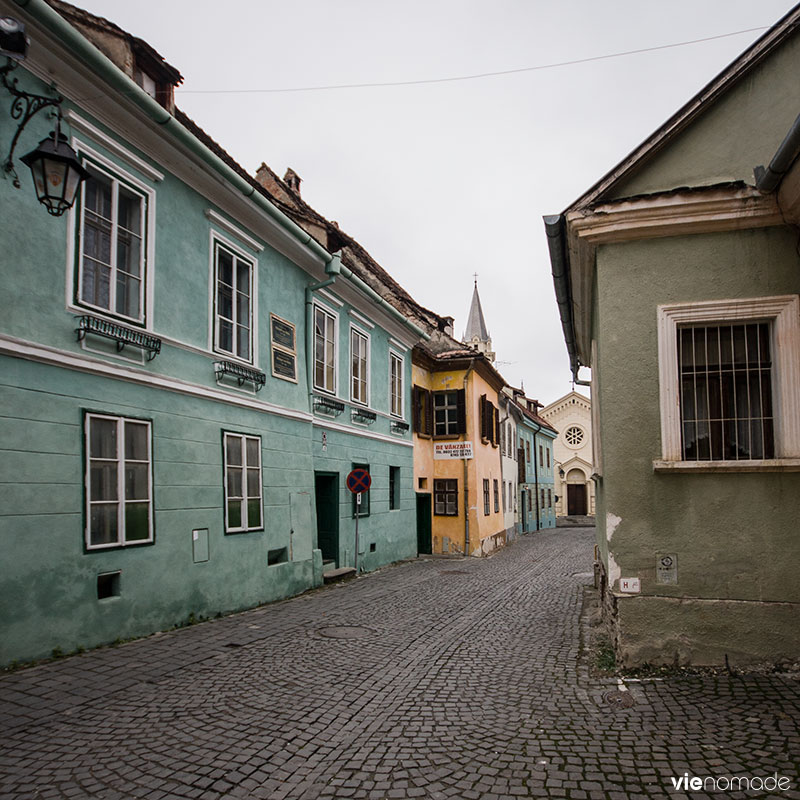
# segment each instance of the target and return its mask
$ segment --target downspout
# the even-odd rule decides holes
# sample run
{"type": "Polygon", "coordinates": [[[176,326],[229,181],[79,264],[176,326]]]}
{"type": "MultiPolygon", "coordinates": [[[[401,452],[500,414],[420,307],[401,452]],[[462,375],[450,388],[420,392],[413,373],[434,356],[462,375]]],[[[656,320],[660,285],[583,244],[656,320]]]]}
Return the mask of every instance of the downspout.
{"type": "Polygon", "coordinates": [[[565,241],[566,237],[566,221],[563,215],[544,216],[544,221],[547,237],[557,302],[572,372],[574,383],[583,386],[591,386],[591,382],[579,379],[578,374],[581,365],[577,352],[571,302],[570,297],[569,274],[568,269],[569,259],[565,241]]]}
{"type": "MultiPolygon", "coordinates": [[[[468,466],[468,459],[463,457],[464,506],[465,517],[464,530],[464,553],[466,557],[470,555],[469,547],[470,543],[469,516],[468,466]]],[[[467,385],[469,377],[474,369],[475,360],[472,359],[463,380],[463,386],[465,397],[465,413],[467,404],[467,385]]]]}
{"type": "Polygon", "coordinates": [[[313,382],[315,357],[314,356],[313,294],[316,290],[333,284],[342,270],[340,253],[335,253],[326,265],[325,271],[330,277],[323,281],[306,286],[305,291],[306,325],[306,352],[307,386],[309,401],[309,409],[313,414],[313,400],[314,386],[313,382]]]}
{"type": "Polygon", "coordinates": [[[796,119],[766,169],[762,165],[754,168],[754,175],[756,179],[756,188],[763,193],[768,193],[775,190],[800,153],[800,114],[796,119]]]}

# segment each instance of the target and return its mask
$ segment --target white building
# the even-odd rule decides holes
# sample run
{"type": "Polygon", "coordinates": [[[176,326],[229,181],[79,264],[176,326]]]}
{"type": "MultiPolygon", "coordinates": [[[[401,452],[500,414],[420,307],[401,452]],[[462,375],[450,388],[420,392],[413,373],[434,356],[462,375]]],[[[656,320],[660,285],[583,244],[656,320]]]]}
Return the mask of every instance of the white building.
{"type": "Polygon", "coordinates": [[[554,443],[555,473],[555,491],[557,498],[556,516],[595,515],[595,498],[594,483],[591,478],[593,470],[591,399],[573,391],[544,408],[538,413],[560,432],[554,443]]]}

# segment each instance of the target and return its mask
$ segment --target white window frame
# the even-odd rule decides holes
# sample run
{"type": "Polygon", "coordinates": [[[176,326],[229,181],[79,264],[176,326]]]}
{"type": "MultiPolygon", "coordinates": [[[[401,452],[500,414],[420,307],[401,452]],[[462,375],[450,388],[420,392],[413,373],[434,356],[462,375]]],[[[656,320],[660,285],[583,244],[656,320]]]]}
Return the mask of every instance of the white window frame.
{"type": "Polygon", "coordinates": [[[390,349],[389,354],[389,407],[390,415],[400,419],[404,419],[404,401],[405,373],[404,356],[398,353],[394,350],[390,349]],[[395,393],[393,385],[393,366],[396,361],[399,365],[399,370],[397,373],[399,385],[399,391],[395,393]]]}
{"type": "MultiPolygon", "coordinates": [[[[312,309],[312,318],[311,323],[314,327],[313,332],[313,347],[309,357],[313,363],[313,385],[315,389],[335,396],[337,392],[339,367],[338,360],[339,318],[338,314],[320,303],[314,301],[312,309]],[[318,311],[333,319],[334,323],[333,337],[330,344],[333,348],[333,386],[318,385],[316,377],[316,345],[317,341],[316,322],[316,316],[318,311]]],[[[327,363],[328,340],[324,337],[324,363],[327,363]]]]}
{"type": "Polygon", "coordinates": [[[653,463],[656,471],[695,471],[699,472],[800,470],[800,295],[786,295],[760,298],[692,302],[659,306],[657,314],[662,459],[653,463]],[[772,356],[772,375],[775,458],[729,461],[681,461],[680,378],[678,370],[678,328],[683,325],[739,323],[770,321],[772,356]]]}
{"type": "MultiPolygon", "coordinates": [[[[256,356],[258,349],[257,324],[258,317],[257,308],[257,260],[243,251],[229,240],[212,231],[210,253],[211,273],[210,299],[212,324],[211,345],[213,352],[224,356],[228,359],[252,366],[257,364],[256,356]],[[220,316],[218,309],[218,254],[221,247],[234,257],[234,270],[238,261],[246,263],[250,266],[249,287],[249,302],[250,309],[249,340],[250,354],[249,358],[244,358],[236,352],[236,331],[234,326],[233,337],[234,351],[224,350],[219,343],[220,316]]],[[[235,295],[232,299],[233,322],[236,326],[236,300],[235,295]]]]}
{"type": "MultiPolygon", "coordinates": [[[[152,330],[151,314],[153,295],[155,251],[156,192],[152,186],[145,183],[74,135],[71,139],[71,146],[78,153],[82,163],[117,178],[144,196],[146,201],[143,248],[144,262],[142,277],[144,288],[140,300],[140,316],[137,321],[103,308],[85,303],[80,300],[82,272],[82,248],[83,236],[82,200],[84,188],[80,188],[81,203],[76,203],[69,209],[66,260],[67,276],[66,285],[66,308],[82,314],[89,308],[98,315],[119,321],[124,320],[136,323],[147,330],[152,330]]],[[[162,175],[114,140],[108,139],[103,145],[151,180],[158,181],[164,179],[162,175]]],[[[99,131],[68,112],[71,124],[83,128],[92,135],[105,138],[99,131]]]]}
{"type": "Polygon", "coordinates": [[[261,446],[261,437],[257,435],[246,434],[224,431],[223,436],[223,472],[225,533],[241,533],[253,531],[260,531],[265,529],[263,501],[263,476],[261,446]],[[248,515],[248,501],[255,498],[247,493],[247,470],[254,467],[247,462],[247,440],[256,441],[258,454],[259,520],[259,525],[250,525],[248,515]],[[231,497],[229,490],[228,477],[228,469],[241,469],[242,496],[231,497]],[[241,519],[245,524],[235,527],[229,525],[229,503],[230,499],[239,499],[241,503],[241,519]],[[238,439],[240,446],[240,465],[228,465],[228,441],[238,439]]]}
{"type": "Polygon", "coordinates": [[[150,420],[91,412],[84,414],[85,480],[85,548],[92,551],[151,544],[154,540],[153,473],[152,442],[152,424],[150,420]],[[117,541],[97,544],[91,542],[92,505],[109,505],[116,502],[117,508],[117,541]],[[117,466],[117,500],[93,500],[91,490],[91,472],[92,462],[114,462],[117,466]],[[117,430],[117,446],[115,459],[92,458],[91,442],[91,420],[108,420],[115,423],[117,430]],[[148,538],[126,541],[125,530],[125,508],[127,502],[136,503],[146,502],[148,506],[148,538]],[[128,501],[125,496],[125,463],[147,464],[148,482],[148,499],[135,498],[128,501]],[[147,430],[147,459],[143,461],[125,458],[125,423],[144,425],[147,430]]]}
{"type": "Polygon", "coordinates": [[[110,164],[107,160],[96,159],[91,156],[82,158],[83,165],[107,178],[111,183],[112,198],[109,264],[109,306],[105,307],[83,299],[84,269],[84,252],[86,217],[86,195],[87,183],[82,181],[77,223],[79,228],[77,255],[77,286],[74,296],[77,307],[91,310],[107,316],[141,325],[146,319],[148,279],[150,224],[150,205],[153,193],[123,170],[110,164]],[[140,240],[138,315],[132,316],[116,311],[117,287],[117,252],[119,241],[118,199],[120,186],[141,199],[138,236],[140,240]]]}
{"type": "Polygon", "coordinates": [[[351,323],[349,337],[349,369],[350,391],[350,398],[352,402],[368,407],[370,403],[371,345],[371,339],[370,335],[356,325],[351,323]],[[354,391],[353,385],[355,376],[353,370],[353,338],[354,334],[364,340],[365,346],[365,374],[362,378],[365,384],[364,391],[364,397],[356,397],[354,391]]]}

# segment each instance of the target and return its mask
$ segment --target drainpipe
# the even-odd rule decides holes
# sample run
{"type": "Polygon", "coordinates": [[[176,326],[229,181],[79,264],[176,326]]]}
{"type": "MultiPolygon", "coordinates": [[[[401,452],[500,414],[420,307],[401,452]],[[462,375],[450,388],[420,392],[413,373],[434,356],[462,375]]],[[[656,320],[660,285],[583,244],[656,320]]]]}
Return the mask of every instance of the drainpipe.
{"type": "MultiPolygon", "coordinates": [[[[464,457],[463,463],[464,499],[465,524],[464,541],[464,552],[466,557],[470,555],[469,547],[470,543],[469,518],[469,503],[468,480],[468,459],[464,457]]],[[[465,396],[465,414],[466,412],[467,400],[466,396],[467,392],[467,385],[469,377],[473,371],[475,362],[474,359],[470,361],[469,367],[463,379],[463,385],[465,396]]]]}
{"type": "Polygon", "coordinates": [[[340,253],[336,253],[326,265],[325,271],[330,277],[323,281],[306,286],[305,291],[306,325],[306,351],[307,385],[309,401],[309,410],[313,413],[313,385],[315,356],[314,351],[313,292],[319,289],[333,284],[340,273],[342,269],[340,253]]]}

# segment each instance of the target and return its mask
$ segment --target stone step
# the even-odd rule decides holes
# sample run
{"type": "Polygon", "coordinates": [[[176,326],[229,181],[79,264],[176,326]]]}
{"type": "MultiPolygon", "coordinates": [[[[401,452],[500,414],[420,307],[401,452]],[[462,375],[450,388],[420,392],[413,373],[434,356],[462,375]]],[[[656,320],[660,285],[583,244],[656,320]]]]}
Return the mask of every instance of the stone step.
{"type": "Polygon", "coordinates": [[[356,576],[356,571],[354,567],[341,567],[341,568],[324,571],[323,576],[324,583],[327,584],[350,579],[356,576]]]}

